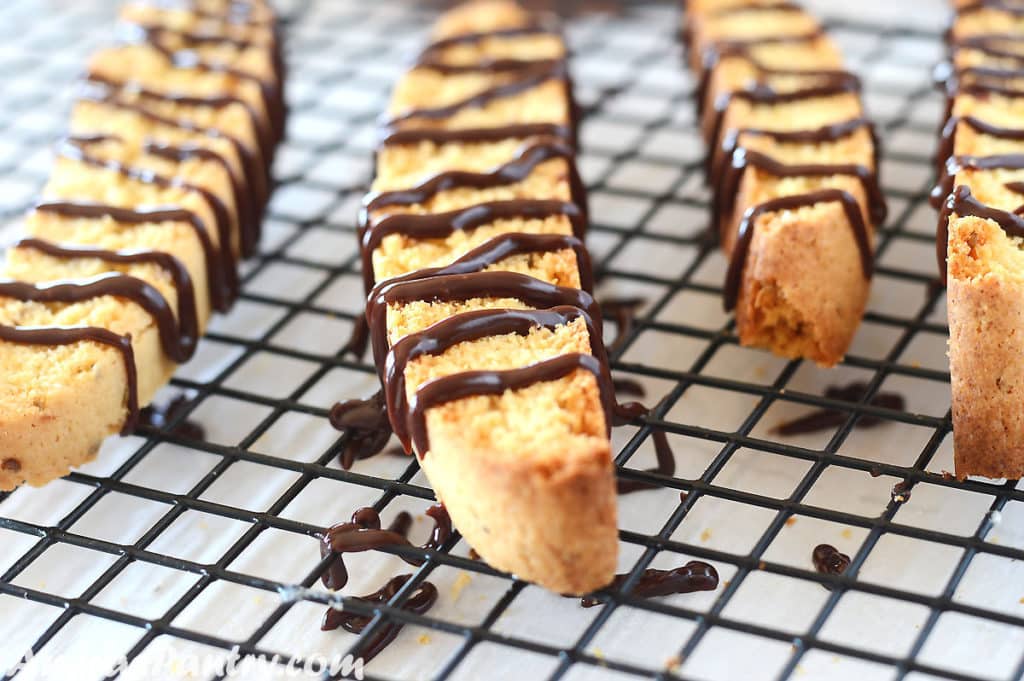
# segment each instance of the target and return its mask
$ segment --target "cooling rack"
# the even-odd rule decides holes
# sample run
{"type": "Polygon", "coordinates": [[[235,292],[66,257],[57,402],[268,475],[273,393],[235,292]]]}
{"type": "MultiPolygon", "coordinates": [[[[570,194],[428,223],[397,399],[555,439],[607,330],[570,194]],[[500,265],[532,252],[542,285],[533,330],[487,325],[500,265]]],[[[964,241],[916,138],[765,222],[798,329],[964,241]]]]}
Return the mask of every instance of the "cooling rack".
{"type": "MultiPolygon", "coordinates": [[[[318,584],[327,563],[318,558],[316,533],[370,504],[388,521],[401,509],[415,514],[413,536],[426,536],[432,493],[413,460],[387,454],[341,469],[337,458],[346,441],[326,420],[332,403],[374,391],[372,366],[342,352],[362,300],[353,220],[370,172],[375,117],[436,12],[431,6],[393,0],[280,3],[287,25],[289,134],[275,166],[278,184],[260,253],[244,267],[244,292],[234,312],[214,322],[194,361],[183,367],[159,400],[185,399],[166,425],[106,443],[96,462],[45,488],[0,495],[0,672],[4,678],[50,678],[58,660],[73,661],[75,678],[225,678],[224,662],[240,656],[274,661],[243,678],[290,678],[288,667],[353,652],[397,622],[404,625],[395,642],[365,666],[366,679],[1018,679],[1024,672],[1024,495],[1015,481],[952,480],[944,292],[935,284],[934,214],[926,202],[942,98],[931,88],[930,69],[941,57],[942,2],[812,2],[865,82],[866,101],[886,143],[881,175],[892,209],[880,237],[872,299],[862,328],[842,366],[830,372],[740,347],[719,301],[726,260],[706,238],[707,194],[699,172],[702,147],[694,126],[691,77],[680,67],[675,6],[576,3],[568,28],[579,99],[586,110],[580,166],[590,188],[593,225],[588,239],[600,277],[599,298],[636,298],[642,303],[630,328],[607,327],[617,378],[640,385],[655,410],[640,425],[615,431],[620,475],[655,488],[621,497],[621,570],[631,574],[699,559],[715,564],[723,579],[717,591],[644,600],[618,590],[599,594],[604,606],[588,609],[488,568],[456,537],[413,570],[392,550],[350,556],[350,596],[369,593],[400,571],[414,576],[389,602],[374,608],[345,597],[343,605],[372,618],[363,635],[318,630],[330,594],[318,584]],[[827,431],[780,436],[778,424],[821,408],[839,415],[827,431]],[[843,576],[816,573],[810,552],[828,542],[852,557],[843,576]],[[677,459],[673,475],[651,473],[653,429],[667,431],[677,459]],[[427,579],[439,588],[439,602],[422,616],[402,608],[411,593],[427,579]],[[837,399],[828,387],[864,383],[859,400],[837,399]],[[903,396],[905,410],[875,399],[884,392],[903,396]],[[135,664],[124,671],[111,668],[122,656],[135,664]]],[[[0,7],[0,207],[12,230],[47,174],[51,142],[63,129],[74,80],[90,50],[110,36],[115,4],[25,0],[0,7]]]]}

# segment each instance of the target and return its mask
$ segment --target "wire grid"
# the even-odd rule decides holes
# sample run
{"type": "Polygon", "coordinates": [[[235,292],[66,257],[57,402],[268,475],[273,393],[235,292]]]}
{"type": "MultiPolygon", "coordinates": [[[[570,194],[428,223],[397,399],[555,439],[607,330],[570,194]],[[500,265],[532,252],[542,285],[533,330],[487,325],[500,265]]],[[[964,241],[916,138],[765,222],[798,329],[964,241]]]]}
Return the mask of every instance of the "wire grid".
{"type": "MultiPolygon", "coordinates": [[[[470,559],[458,536],[428,558],[393,600],[376,610],[346,598],[346,608],[376,615],[362,638],[334,632],[335,647],[352,650],[392,621],[408,624],[397,642],[367,667],[367,678],[822,678],[1020,678],[1024,672],[1019,568],[1024,539],[1010,529],[1024,495],[1014,482],[953,481],[941,473],[950,461],[943,291],[934,283],[933,214],[926,204],[935,131],[941,107],[927,76],[940,51],[938,30],[916,28],[915,11],[940,12],[938,4],[912,5],[902,26],[831,20],[830,27],[867,83],[866,98],[887,146],[881,175],[891,203],[889,224],[879,234],[874,297],[851,355],[832,373],[738,347],[732,324],[719,309],[724,259],[705,236],[707,192],[701,185],[701,144],[693,122],[692,78],[683,72],[674,34],[679,18],[674,6],[631,6],[616,15],[586,14],[568,23],[579,98],[586,109],[580,165],[591,191],[593,223],[589,238],[603,294],[644,293],[648,302],[612,360],[616,375],[642,381],[658,408],[639,426],[616,434],[621,475],[660,488],[623,497],[622,566],[631,576],[622,590],[602,594],[607,606],[585,611],[470,559]],[[646,567],[679,565],[685,556],[713,562],[725,578],[715,593],[643,601],[624,593],[646,567]],[[491,595],[456,618],[443,602],[421,617],[400,608],[418,584],[462,573],[488,585],[491,595]],[[807,526],[852,554],[844,576],[820,575],[810,568],[810,542],[784,551],[791,528],[807,526]],[[769,429],[780,417],[825,407],[843,411],[846,421],[831,433],[784,440],[769,429]],[[652,427],[670,432],[680,470],[675,478],[647,472],[652,427]],[[564,641],[502,626],[513,613],[538,629],[557,609],[578,613],[564,641]],[[821,388],[851,375],[867,382],[868,392],[857,404],[823,397],[821,388]],[[901,389],[910,398],[906,413],[870,405],[870,398],[883,389],[901,389]],[[613,649],[639,636],[662,647],[660,657],[613,649]],[[916,496],[904,504],[877,491],[906,480],[916,496]],[[751,535],[746,544],[704,522],[709,517],[751,535]],[[870,431],[854,427],[867,416],[885,424],[870,431]],[[752,464],[760,479],[742,476],[752,464]]],[[[48,487],[0,495],[0,614],[21,631],[0,643],[0,670],[12,665],[30,644],[33,653],[64,645],[78,622],[129,634],[109,635],[132,660],[170,639],[214,650],[302,661],[301,638],[280,639],[273,632],[298,611],[319,613],[329,595],[314,588],[327,563],[316,559],[315,534],[365,504],[389,513],[410,503],[422,508],[434,497],[414,461],[384,456],[341,471],[335,460],[345,441],[325,421],[331,402],[370,392],[376,379],[371,365],[340,354],[361,300],[353,221],[369,176],[375,120],[391,85],[423,37],[435,11],[408,2],[294,2],[285,6],[291,123],[275,169],[279,182],[260,254],[244,265],[243,294],[237,310],[214,324],[195,361],[182,369],[163,396],[186,392],[192,402],[169,426],[106,444],[98,461],[48,487]],[[188,579],[154,611],[140,614],[109,595],[139,565],[188,579]],[[289,580],[243,567],[256,545],[280,558],[298,551],[302,572],[289,580]],[[241,603],[226,596],[232,587],[267,597],[243,633],[216,621],[241,603]],[[198,515],[214,526],[197,540],[210,550],[181,557],[179,524],[198,515]],[[29,578],[46,561],[76,565],[74,588],[29,578]],[[141,529],[128,538],[96,529],[101,510],[141,529]],[[184,418],[204,424],[208,441],[195,441],[173,431],[184,418]],[[291,509],[326,492],[333,502],[305,515],[291,509]],[[285,422],[301,422],[300,438],[274,435],[285,422]],[[205,598],[207,625],[186,617],[205,598]],[[309,588],[296,599],[277,596],[295,585],[309,588]],[[245,487],[238,470],[260,470],[245,487]]],[[[114,4],[20,2],[0,8],[4,68],[3,209],[14,220],[46,177],[50,142],[65,126],[68,84],[112,22],[114,4]]]]}

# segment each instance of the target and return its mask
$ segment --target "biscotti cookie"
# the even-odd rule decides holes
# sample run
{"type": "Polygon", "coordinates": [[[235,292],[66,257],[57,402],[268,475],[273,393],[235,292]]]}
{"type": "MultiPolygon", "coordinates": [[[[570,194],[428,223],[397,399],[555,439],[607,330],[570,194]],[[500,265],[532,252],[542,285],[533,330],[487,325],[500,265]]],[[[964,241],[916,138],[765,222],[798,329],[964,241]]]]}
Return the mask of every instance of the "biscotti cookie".
{"type": "Polygon", "coordinates": [[[614,400],[602,341],[599,311],[590,293],[590,264],[581,241],[587,220],[583,191],[574,163],[575,112],[564,62],[565,48],[557,33],[545,22],[509,2],[481,2],[450,11],[435,25],[434,41],[396,87],[377,153],[377,175],[361,215],[360,235],[368,293],[367,318],[393,428],[408,451],[413,452],[458,529],[482,557],[496,567],[561,593],[584,593],[609,583],[617,558],[616,491],[608,434],[614,400]]]}
{"type": "Polygon", "coordinates": [[[236,25],[229,3],[203,2],[187,10],[147,15],[148,22],[128,45],[99,53],[92,62],[91,86],[73,108],[71,135],[57,144],[57,156],[41,203],[25,218],[27,237],[7,251],[0,289],[0,360],[6,378],[0,390],[0,490],[26,483],[41,485],[90,459],[108,434],[133,431],[139,413],[180,363],[189,360],[213,310],[226,310],[237,293],[237,259],[254,247],[267,186],[266,178],[277,132],[275,97],[281,86],[271,21],[252,34],[269,33],[266,40],[227,36],[222,29],[236,25]],[[204,33],[181,33],[162,22],[171,18],[204,33]],[[115,54],[134,60],[129,64],[116,64],[115,54]],[[176,55],[191,50],[189,66],[176,55]]]}
{"type": "Polygon", "coordinates": [[[1021,361],[1024,311],[1024,256],[1021,252],[1024,224],[1019,212],[1024,201],[1024,82],[1020,76],[1024,61],[1024,15],[1019,7],[1003,3],[957,3],[959,9],[949,30],[950,59],[946,69],[947,115],[937,156],[942,176],[933,193],[933,202],[940,213],[937,240],[938,263],[948,285],[947,304],[950,333],[949,347],[956,476],[963,478],[971,475],[1016,479],[1024,475],[1024,419],[1016,401],[1024,387],[1024,365],[1021,361]]]}
{"type": "Polygon", "coordinates": [[[842,69],[841,55],[815,19],[792,3],[705,2],[687,8],[687,31],[690,64],[700,72],[696,101],[708,150],[706,170],[713,192],[711,221],[730,260],[725,287],[725,307],[736,311],[737,329],[741,344],[767,348],[785,357],[810,359],[823,366],[832,366],[843,358],[864,313],[872,268],[874,229],[885,218],[885,203],[877,181],[877,148],[872,124],[864,116],[857,77],[842,69]]]}

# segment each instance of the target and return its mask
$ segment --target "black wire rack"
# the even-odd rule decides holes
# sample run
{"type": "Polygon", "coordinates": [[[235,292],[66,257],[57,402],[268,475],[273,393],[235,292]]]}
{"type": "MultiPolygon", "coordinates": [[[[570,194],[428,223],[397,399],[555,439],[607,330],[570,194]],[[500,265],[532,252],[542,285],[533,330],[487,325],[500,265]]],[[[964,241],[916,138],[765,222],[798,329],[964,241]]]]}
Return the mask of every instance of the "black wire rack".
{"type": "MultiPolygon", "coordinates": [[[[954,480],[943,472],[951,463],[944,292],[935,282],[933,214],[926,201],[941,100],[930,83],[930,68],[941,55],[940,32],[920,28],[919,13],[944,11],[938,3],[908,4],[903,23],[831,20],[829,26],[866,82],[866,100],[887,145],[881,173],[892,210],[878,242],[874,292],[863,327],[842,367],[829,372],[741,347],[719,303],[725,260],[705,236],[707,195],[699,165],[703,149],[693,121],[692,81],[679,60],[676,7],[649,4],[581,13],[568,21],[578,95],[586,110],[581,168],[590,188],[593,222],[589,240],[600,280],[599,295],[644,298],[636,323],[623,332],[612,358],[616,376],[641,383],[655,409],[641,424],[615,433],[621,476],[655,487],[622,498],[621,567],[631,575],[623,589],[600,593],[604,607],[585,609],[474,561],[457,536],[427,558],[393,599],[377,608],[344,598],[345,607],[373,616],[364,634],[318,633],[319,617],[332,596],[317,585],[327,563],[317,556],[316,533],[366,504],[388,516],[400,509],[423,510],[434,497],[414,460],[385,454],[342,471],[336,460],[346,441],[326,421],[330,404],[374,390],[373,367],[341,352],[362,302],[353,218],[369,177],[376,114],[436,13],[412,2],[284,2],[292,120],[275,169],[278,184],[260,254],[244,265],[244,292],[236,311],[214,324],[195,361],[183,368],[160,399],[185,394],[189,403],[167,425],[107,443],[96,462],[47,487],[0,495],[0,672],[6,680],[31,674],[13,667],[24,654],[98,648],[137,661],[166,646],[277,659],[279,672],[318,653],[354,652],[393,622],[406,625],[398,639],[365,668],[366,678],[953,679],[1021,678],[1024,673],[1024,492],[1012,481],[954,480]],[[627,593],[644,568],[676,566],[690,557],[714,563],[724,579],[717,591],[644,601],[627,593]],[[842,423],[823,433],[782,438],[773,428],[783,419],[818,409],[839,411],[842,423]],[[833,542],[853,559],[843,575],[818,574],[809,557],[817,542],[833,542]],[[652,430],[669,432],[678,465],[674,476],[649,472],[652,430]],[[439,604],[421,616],[402,609],[407,597],[427,579],[441,586],[439,604]],[[867,386],[858,402],[825,397],[825,388],[852,379],[867,386]],[[881,407],[873,398],[885,390],[906,395],[907,411],[881,407]],[[178,427],[188,419],[207,429],[203,440],[178,427]]],[[[0,15],[3,111],[0,115],[0,210],[14,222],[46,177],[50,142],[63,131],[72,82],[90,50],[111,33],[114,4],[4,2],[0,15]]],[[[372,591],[411,549],[394,548],[350,559],[372,591]]],[[[199,671],[194,677],[223,678],[226,671],[199,671]]]]}

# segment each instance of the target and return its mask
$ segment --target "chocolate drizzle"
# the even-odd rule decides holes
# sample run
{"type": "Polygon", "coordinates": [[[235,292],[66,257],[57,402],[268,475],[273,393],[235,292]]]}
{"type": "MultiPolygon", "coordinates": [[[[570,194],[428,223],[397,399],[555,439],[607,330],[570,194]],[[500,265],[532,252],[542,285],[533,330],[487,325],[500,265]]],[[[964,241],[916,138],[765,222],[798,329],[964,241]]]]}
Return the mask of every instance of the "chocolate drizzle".
{"type": "MultiPolygon", "coordinates": [[[[331,608],[325,612],[321,626],[321,631],[331,631],[340,627],[351,633],[361,634],[373,619],[374,615],[364,615],[331,608]]],[[[359,657],[365,662],[372,660],[397,637],[404,625],[399,623],[389,622],[381,627],[378,632],[362,645],[359,657]]],[[[438,590],[430,581],[424,581],[419,584],[401,605],[401,609],[421,615],[429,611],[438,598],[438,590]]],[[[373,593],[353,599],[372,605],[382,605],[391,601],[412,576],[406,573],[391,579],[382,587],[373,593]]]]}
{"type": "MultiPolygon", "coordinates": [[[[698,591],[713,591],[718,587],[719,577],[715,567],[700,561],[690,561],[683,566],[670,570],[646,569],[628,593],[634,597],[649,598],[669,595],[690,593],[698,591]]],[[[612,590],[619,590],[630,576],[628,573],[617,575],[607,589],[612,590]]],[[[586,608],[593,607],[601,604],[602,600],[594,596],[586,596],[581,599],[581,605],[586,608]]]]}
{"type": "MultiPolygon", "coordinates": [[[[862,185],[869,208],[871,221],[875,224],[880,224],[885,220],[887,212],[886,202],[874,170],[860,164],[783,164],[762,153],[740,147],[733,152],[731,164],[725,169],[714,198],[712,209],[712,224],[724,230],[731,216],[743,173],[751,166],[775,177],[793,177],[847,175],[856,177],[862,185]]],[[[870,250],[866,255],[871,258],[870,250]]]]}
{"type": "Polygon", "coordinates": [[[158,328],[163,351],[170,360],[180,363],[191,357],[197,341],[194,310],[189,321],[180,325],[176,321],[173,313],[163,296],[157,289],[143,280],[116,272],[108,272],[93,277],[77,280],[66,280],[50,281],[36,284],[12,280],[0,281],[0,296],[28,302],[73,304],[105,296],[113,296],[130,300],[144,309],[154,320],[158,328]]]}
{"type": "Polygon", "coordinates": [[[558,286],[520,273],[505,271],[475,271],[462,274],[433,273],[419,278],[386,281],[376,287],[368,299],[366,316],[370,327],[374,358],[379,368],[384,366],[387,350],[386,312],[389,305],[419,301],[463,301],[478,298],[509,298],[519,300],[534,308],[541,308],[570,305],[587,311],[598,329],[601,318],[598,306],[590,294],[581,289],[558,286]]]}
{"type": "Polygon", "coordinates": [[[623,348],[634,327],[637,309],[647,303],[646,299],[639,297],[631,298],[610,298],[599,301],[602,313],[606,317],[610,317],[616,326],[616,340],[608,346],[608,354],[613,355],[623,348]]]}
{"type": "MultiPolygon", "coordinates": [[[[382,529],[378,512],[370,507],[363,507],[354,512],[349,522],[337,524],[327,529],[320,537],[321,558],[326,558],[333,554],[338,554],[331,563],[321,579],[326,587],[335,590],[343,588],[348,583],[348,573],[343,560],[344,554],[378,549],[389,546],[413,547],[406,536],[409,526],[409,521],[400,515],[396,523],[387,529],[382,529]]],[[[435,523],[430,539],[420,548],[426,551],[436,551],[451,537],[452,531],[451,521],[443,505],[437,504],[427,509],[426,513],[435,523]]],[[[399,555],[409,565],[419,566],[423,564],[424,558],[399,555]]]]}
{"type": "Polygon", "coordinates": [[[387,236],[396,234],[413,239],[443,238],[457,231],[471,231],[499,220],[512,218],[531,219],[543,219],[556,216],[565,216],[572,225],[573,234],[581,240],[585,234],[586,226],[578,206],[574,203],[551,200],[516,199],[478,204],[450,212],[429,214],[401,213],[389,214],[377,221],[368,222],[360,231],[363,276],[365,289],[369,292],[375,283],[372,257],[373,253],[387,236]]]}
{"type": "MultiPolygon", "coordinates": [[[[227,210],[223,203],[207,189],[175,178],[169,178],[143,169],[126,166],[116,161],[108,161],[85,152],[86,147],[112,139],[108,136],[70,137],[57,147],[59,155],[77,162],[111,171],[133,181],[166,189],[173,188],[197,194],[208,206],[213,214],[218,237],[217,251],[220,267],[207,265],[209,274],[212,278],[208,282],[212,292],[216,290],[215,307],[220,311],[226,311],[234,300],[238,292],[237,262],[231,248],[231,233],[227,210]]],[[[195,221],[202,222],[196,215],[195,221]]]]}
{"type": "Polygon", "coordinates": [[[579,208],[585,222],[587,218],[583,186],[574,162],[574,151],[572,147],[556,140],[541,140],[525,143],[517,153],[515,158],[487,172],[475,172],[459,170],[443,171],[423,181],[415,187],[409,189],[371,193],[365,198],[360,220],[361,225],[368,225],[372,211],[389,206],[409,206],[424,203],[440,192],[463,187],[482,189],[513,184],[523,181],[543,162],[554,159],[561,159],[568,162],[571,199],[579,208]]]}
{"type": "Polygon", "coordinates": [[[870,233],[859,206],[854,198],[848,192],[837,189],[823,189],[803,194],[779,197],[749,208],[742,218],[728,268],[724,292],[724,306],[727,311],[735,307],[740,291],[743,271],[751,244],[757,219],[763,214],[777,211],[794,210],[825,202],[839,202],[843,208],[854,235],[861,258],[862,271],[865,279],[870,279],[873,267],[870,233]]]}
{"type": "MultiPolygon", "coordinates": [[[[194,291],[190,275],[182,263],[170,254],[152,251],[113,251],[88,247],[68,247],[29,237],[17,243],[14,248],[35,250],[56,258],[72,259],[77,258],[94,258],[113,264],[153,264],[168,272],[178,293],[176,321],[168,318],[170,311],[162,295],[150,285],[137,279],[121,275],[105,275],[97,281],[105,282],[94,295],[112,295],[132,298],[152,315],[158,324],[165,353],[175,362],[181,363],[190,358],[194,352],[199,333],[194,291]]],[[[50,288],[50,295],[57,295],[50,288]]]]}
{"type": "MultiPolygon", "coordinates": [[[[744,172],[752,166],[777,177],[852,175],[863,185],[871,221],[877,225],[886,219],[886,204],[877,178],[878,152],[873,125],[862,117],[805,130],[775,131],[753,128],[723,129],[726,114],[732,102],[741,101],[754,105],[773,105],[824,98],[859,92],[862,84],[854,74],[840,70],[808,70],[767,68],[754,58],[752,48],[777,41],[798,43],[818,40],[823,34],[820,29],[807,34],[757,37],[749,39],[719,41],[702,56],[702,69],[697,94],[698,114],[702,116],[712,71],[722,58],[736,56],[748,61],[758,74],[758,80],[746,88],[722,94],[714,101],[707,127],[710,142],[705,164],[707,178],[714,191],[712,203],[712,226],[723,236],[731,221],[735,201],[744,172]],[[874,144],[873,168],[857,164],[784,164],[763,153],[740,146],[743,135],[770,137],[779,142],[818,144],[838,140],[865,128],[869,130],[874,144]],[[801,87],[779,91],[769,83],[772,76],[802,77],[807,79],[801,87]]],[[[740,221],[736,242],[733,246],[725,286],[725,308],[730,311],[736,305],[755,220],[762,214],[778,210],[792,210],[825,201],[841,201],[857,243],[865,278],[870,278],[873,257],[869,227],[855,199],[847,192],[836,189],[824,189],[777,198],[749,208],[740,221]]]]}
{"type": "MultiPolygon", "coordinates": [[[[181,413],[188,409],[191,404],[190,398],[183,394],[179,394],[168,402],[162,405],[153,404],[141,410],[139,423],[152,428],[161,429],[167,429],[170,423],[178,419],[181,413]]],[[[205,431],[202,425],[196,422],[188,420],[182,420],[170,428],[170,432],[176,435],[193,440],[203,440],[205,436],[205,431]]]]}

